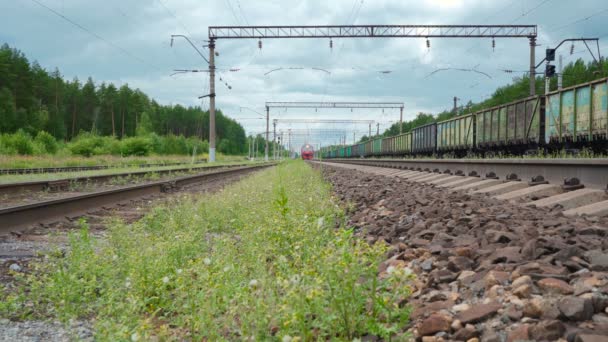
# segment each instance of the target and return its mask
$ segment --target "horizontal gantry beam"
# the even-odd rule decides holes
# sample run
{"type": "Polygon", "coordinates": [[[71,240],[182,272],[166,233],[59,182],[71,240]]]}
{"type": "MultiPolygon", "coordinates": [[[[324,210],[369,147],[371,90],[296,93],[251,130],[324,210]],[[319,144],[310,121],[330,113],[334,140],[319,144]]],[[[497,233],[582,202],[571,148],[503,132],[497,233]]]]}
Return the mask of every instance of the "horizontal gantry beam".
{"type": "Polygon", "coordinates": [[[247,39],[280,38],[334,38],[345,37],[354,38],[377,37],[418,37],[427,38],[432,37],[455,38],[511,38],[524,37],[531,38],[537,36],[537,25],[532,25],[326,25],[322,26],[209,26],[209,39],[247,39]]]}
{"type": "Polygon", "coordinates": [[[396,102],[266,102],[266,107],[271,108],[404,108],[404,103],[396,102]]]}

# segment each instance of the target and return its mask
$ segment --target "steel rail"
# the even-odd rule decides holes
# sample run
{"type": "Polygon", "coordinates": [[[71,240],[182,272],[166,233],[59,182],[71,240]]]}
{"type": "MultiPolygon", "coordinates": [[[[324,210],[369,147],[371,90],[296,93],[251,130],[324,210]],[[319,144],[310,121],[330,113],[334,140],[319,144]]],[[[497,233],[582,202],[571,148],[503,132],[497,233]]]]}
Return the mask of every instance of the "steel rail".
{"type": "Polygon", "coordinates": [[[162,170],[155,170],[137,171],[122,173],[118,173],[102,175],[95,175],[61,179],[36,181],[13,183],[0,184],[0,195],[14,194],[26,191],[35,192],[49,190],[54,191],[67,188],[70,184],[88,182],[101,183],[117,177],[141,176],[152,173],[163,174],[169,174],[175,172],[211,170],[221,168],[239,167],[247,165],[245,164],[234,164],[232,165],[219,165],[181,168],[162,170]]]}
{"type": "Polygon", "coordinates": [[[533,177],[541,176],[551,184],[563,184],[566,179],[577,178],[585,187],[599,189],[606,189],[608,182],[608,159],[593,159],[589,158],[573,159],[414,159],[410,160],[402,159],[339,159],[325,159],[321,161],[405,169],[433,172],[457,174],[465,176],[474,173],[484,178],[492,177],[506,180],[508,176],[514,174],[523,181],[531,181],[533,177]]]}
{"type": "Polygon", "coordinates": [[[191,184],[264,168],[275,165],[273,162],[258,165],[235,168],[189,176],[180,177],[175,179],[125,187],[116,189],[39,202],[30,204],[0,209],[0,233],[19,231],[37,224],[55,221],[80,215],[90,210],[127,202],[133,199],[165,192],[169,192],[180,187],[191,184]]]}
{"type": "MultiPolygon", "coordinates": [[[[192,164],[187,162],[181,163],[169,163],[143,164],[121,165],[104,165],[82,166],[71,166],[51,167],[29,168],[8,168],[0,169],[0,175],[29,174],[52,173],[86,171],[118,168],[139,167],[141,168],[167,166],[174,166],[192,164]]],[[[206,160],[197,162],[194,164],[200,164],[206,162],[206,160]]]]}

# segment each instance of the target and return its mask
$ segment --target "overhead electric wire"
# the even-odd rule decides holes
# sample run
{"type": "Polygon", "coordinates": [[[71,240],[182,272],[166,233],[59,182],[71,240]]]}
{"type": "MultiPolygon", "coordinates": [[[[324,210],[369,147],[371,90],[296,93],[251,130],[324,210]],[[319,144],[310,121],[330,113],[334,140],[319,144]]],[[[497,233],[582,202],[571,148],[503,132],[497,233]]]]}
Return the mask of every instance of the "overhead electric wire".
{"type": "Polygon", "coordinates": [[[103,42],[120,51],[124,54],[151,68],[161,71],[161,68],[153,65],[149,63],[120,46],[108,40],[78,23],[48,6],[37,0],[30,0],[38,5],[44,8],[76,27],[97,39],[103,42]]]}

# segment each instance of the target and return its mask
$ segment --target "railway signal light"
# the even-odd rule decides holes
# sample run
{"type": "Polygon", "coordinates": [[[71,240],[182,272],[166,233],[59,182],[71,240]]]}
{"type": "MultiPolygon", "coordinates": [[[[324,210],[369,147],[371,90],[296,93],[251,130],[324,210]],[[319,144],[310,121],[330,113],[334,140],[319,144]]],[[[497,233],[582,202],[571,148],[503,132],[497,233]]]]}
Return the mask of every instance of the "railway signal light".
{"type": "Polygon", "coordinates": [[[554,61],[555,59],[555,49],[551,49],[549,48],[547,49],[546,50],[546,58],[545,56],[546,61],[554,61]]]}
{"type": "Polygon", "coordinates": [[[545,73],[545,77],[553,77],[555,74],[555,66],[553,65],[547,64],[546,67],[545,73]]]}

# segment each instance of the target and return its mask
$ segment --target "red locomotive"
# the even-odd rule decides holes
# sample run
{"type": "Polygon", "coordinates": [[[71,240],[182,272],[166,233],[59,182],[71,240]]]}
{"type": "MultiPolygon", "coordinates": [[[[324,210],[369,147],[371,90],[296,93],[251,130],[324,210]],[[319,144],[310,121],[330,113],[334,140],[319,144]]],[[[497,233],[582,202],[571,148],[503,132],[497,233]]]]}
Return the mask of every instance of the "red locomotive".
{"type": "Polygon", "coordinates": [[[313,147],[309,144],[306,144],[302,146],[301,151],[301,156],[303,160],[312,160],[314,155],[314,151],[313,147]]]}

